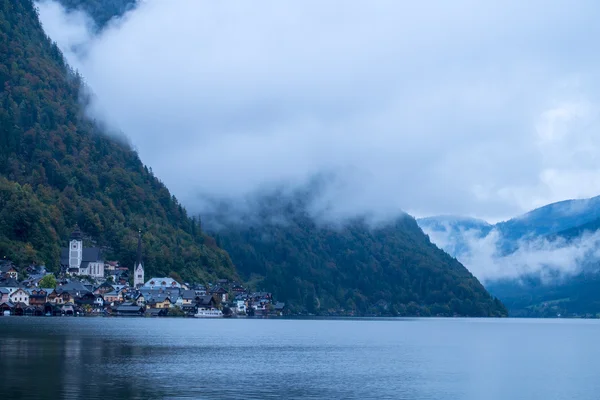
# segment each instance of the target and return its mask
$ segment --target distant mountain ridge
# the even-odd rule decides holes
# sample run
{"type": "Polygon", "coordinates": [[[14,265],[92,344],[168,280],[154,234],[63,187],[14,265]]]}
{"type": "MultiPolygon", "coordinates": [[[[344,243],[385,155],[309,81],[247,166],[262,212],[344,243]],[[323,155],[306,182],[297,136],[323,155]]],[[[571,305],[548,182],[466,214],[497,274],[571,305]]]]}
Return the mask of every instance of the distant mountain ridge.
{"type": "Polygon", "coordinates": [[[495,225],[495,228],[499,230],[506,238],[514,240],[529,236],[544,236],[558,233],[575,227],[580,226],[600,218],[600,195],[589,199],[567,200],[547,205],[533,210],[523,215],[495,225]]]}
{"type": "MultiPolygon", "coordinates": [[[[486,287],[492,293],[500,298],[515,316],[600,315],[600,246],[596,248],[598,241],[595,235],[600,234],[600,195],[589,199],[569,200],[559,202],[538,208],[520,216],[494,225],[473,224],[469,218],[456,217],[449,221],[447,217],[432,217],[418,220],[421,227],[448,252],[460,260],[468,258],[474,246],[479,246],[478,238],[482,239],[494,231],[499,239],[497,245],[497,257],[509,256],[516,251],[532,251],[532,262],[538,262],[536,258],[536,246],[528,247],[530,243],[541,243],[537,247],[540,252],[548,252],[550,248],[562,257],[568,257],[569,252],[577,255],[578,259],[564,259],[566,270],[571,271],[576,263],[575,272],[562,273],[556,269],[548,269],[522,276],[517,279],[503,278],[491,279],[486,282],[486,287]],[[571,247],[578,251],[570,251],[571,247]]],[[[555,266],[560,266],[561,258],[549,260],[555,266]]],[[[479,269],[487,267],[479,265],[479,269]]]]}
{"type": "MultiPolygon", "coordinates": [[[[456,248],[461,249],[468,247],[467,243],[461,242],[461,236],[466,232],[476,232],[478,236],[485,236],[495,229],[502,237],[504,253],[508,253],[516,249],[518,241],[546,237],[559,237],[580,234],[585,230],[597,230],[600,224],[600,195],[589,199],[567,200],[547,205],[533,210],[517,217],[492,225],[483,220],[468,217],[452,216],[435,216],[417,219],[419,226],[426,232],[445,232],[457,241],[456,248]]],[[[460,257],[460,252],[455,251],[451,248],[444,248],[453,256],[460,257]]]]}

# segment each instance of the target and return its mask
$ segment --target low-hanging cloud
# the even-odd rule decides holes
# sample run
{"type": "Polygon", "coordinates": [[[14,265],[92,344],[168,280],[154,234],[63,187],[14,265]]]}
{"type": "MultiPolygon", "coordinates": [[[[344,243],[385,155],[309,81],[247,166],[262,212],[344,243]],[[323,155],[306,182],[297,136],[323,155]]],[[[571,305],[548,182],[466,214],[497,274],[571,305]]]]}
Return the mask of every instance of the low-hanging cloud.
{"type": "Polygon", "coordinates": [[[515,250],[507,253],[503,246],[505,241],[501,232],[495,228],[486,233],[478,229],[457,229],[447,224],[439,229],[431,229],[421,226],[425,233],[429,235],[431,241],[457,258],[464,265],[479,279],[484,283],[502,280],[514,280],[518,281],[522,278],[537,277],[544,283],[554,282],[558,279],[566,279],[584,271],[597,272],[600,265],[600,231],[592,232],[585,232],[577,238],[568,240],[561,237],[529,237],[518,240],[515,245],[515,250]]]}
{"type": "Polygon", "coordinates": [[[492,1],[461,0],[457,2],[340,1],[289,1],[217,2],[205,0],[148,0],[98,33],[82,13],[68,14],[55,2],[48,0],[38,3],[43,27],[64,51],[70,63],[80,71],[95,94],[89,113],[127,134],[142,158],[192,212],[201,210],[203,197],[237,199],[275,185],[302,186],[321,173],[335,177],[325,193],[325,203],[341,214],[375,213],[389,215],[402,209],[420,215],[451,213],[500,219],[557,199],[592,196],[600,185],[600,145],[597,140],[600,62],[592,40],[600,34],[598,2],[492,1]]]}

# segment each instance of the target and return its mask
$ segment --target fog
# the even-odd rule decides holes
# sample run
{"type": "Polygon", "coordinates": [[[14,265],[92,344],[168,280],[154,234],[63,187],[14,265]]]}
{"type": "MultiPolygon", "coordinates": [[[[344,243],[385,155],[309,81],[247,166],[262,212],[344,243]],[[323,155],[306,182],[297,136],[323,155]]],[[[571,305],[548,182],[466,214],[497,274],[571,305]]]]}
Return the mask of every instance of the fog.
{"type": "Polygon", "coordinates": [[[539,277],[544,284],[559,279],[565,279],[583,271],[597,270],[600,259],[600,231],[592,233],[588,232],[570,241],[560,237],[527,237],[519,240],[514,243],[516,251],[507,253],[503,246],[505,242],[501,232],[494,228],[488,233],[483,233],[477,229],[454,229],[448,225],[442,230],[434,230],[423,227],[424,232],[429,235],[431,241],[454,256],[485,284],[491,282],[499,280],[519,280],[524,277],[539,277]]]}
{"type": "Polygon", "coordinates": [[[600,182],[600,144],[597,140],[600,62],[594,39],[600,34],[598,2],[490,1],[460,0],[456,2],[340,1],[293,1],[215,2],[203,0],[148,0],[97,34],[88,17],[80,13],[68,14],[56,3],[48,0],[38,3],[43,27],[65,53],[70,64],[80,71],[94,94],[89,114],[126,134],[142,158],[193,213],[204,210],[207,198],[237,200],[278,187],[297,188],[324,174],[330,178],[321,206],[335,215],[375,214],[387,218],[403,210],[418,216],[449,213],[500,220],[553,201],[596,195],[600,182]]]}

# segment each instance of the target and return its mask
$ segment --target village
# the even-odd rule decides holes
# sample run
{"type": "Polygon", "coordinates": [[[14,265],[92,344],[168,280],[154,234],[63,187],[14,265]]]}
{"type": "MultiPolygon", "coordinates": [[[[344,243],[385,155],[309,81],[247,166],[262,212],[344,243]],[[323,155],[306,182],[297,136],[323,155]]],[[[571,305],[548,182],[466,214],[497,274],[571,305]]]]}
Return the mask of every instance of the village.
{"type": "Polygon", "coordinates": [[[206,284],[181,282],[169,277],[152,277],[146,280],[144,264],[142,258],[142,235],[138,235],[137,259],[133,267],[122,266],[116,261],[103,261],[101,248],[83,246],[83,235],[77,226],[70,236],[69,247],[61,249],[61,271],[57,276],[42,266],[33,265],[20,272],[10,260],[0,260],[0,316],[131,316],[221,318],[246,316],[251,317],[282,316],[285,310],[285,304],[274,300],[270,292],[250,292],[239,282],[222,279],[206,284]],[[129,284],[131,272],[133,276],[133,285],[129,284]]]}

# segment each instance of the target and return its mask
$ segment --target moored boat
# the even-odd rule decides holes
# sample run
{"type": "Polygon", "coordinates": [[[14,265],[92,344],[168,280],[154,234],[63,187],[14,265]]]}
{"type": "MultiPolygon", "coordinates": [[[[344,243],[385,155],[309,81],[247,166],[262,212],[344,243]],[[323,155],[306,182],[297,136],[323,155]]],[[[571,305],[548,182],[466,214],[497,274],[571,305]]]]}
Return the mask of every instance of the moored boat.
{"type": "Polygon", "coordinates": [[[194,317],[199,318],[219,318],[223,317],[223,314],[221,310],[215,309],[209,309],[199,308],[194,316],[194,317]]]}

